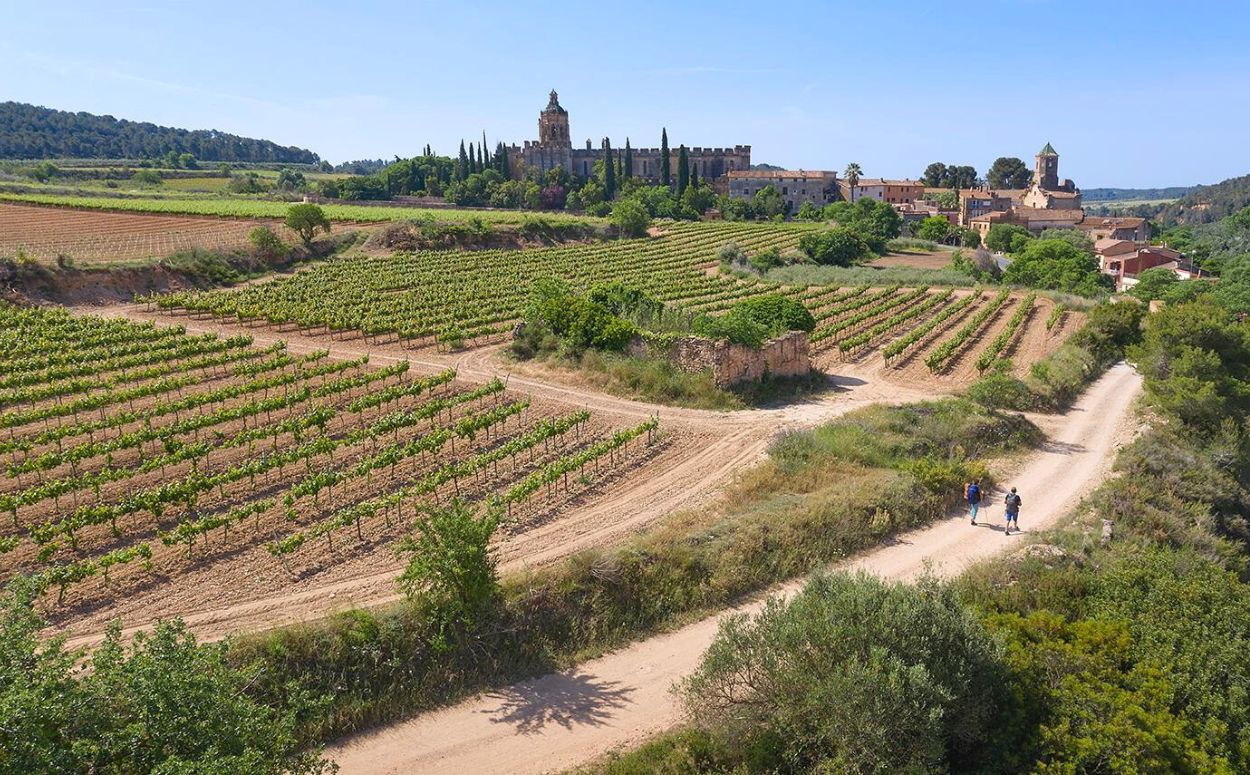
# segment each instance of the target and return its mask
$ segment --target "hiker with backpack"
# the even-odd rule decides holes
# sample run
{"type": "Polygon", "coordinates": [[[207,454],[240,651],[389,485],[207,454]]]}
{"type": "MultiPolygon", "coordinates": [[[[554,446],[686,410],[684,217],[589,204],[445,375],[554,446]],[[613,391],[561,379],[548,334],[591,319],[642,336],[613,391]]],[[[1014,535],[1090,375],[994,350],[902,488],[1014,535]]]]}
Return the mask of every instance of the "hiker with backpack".
{"type": "Polygon", "coordinates": [[[965,486],[965,495],[968,505],[972,525],[977,525],[977,517],[980,504],[982,500],[982,493],[979,479],[978,479],[965,486]]]}
{"type": "Polygon", "coordinates": [[[1013,528],[1019,531],[1018,524],[1018,515],[1022,500],[1018,494],[1016,488],[1012,487],[1010,491],[1005,498],[1006,523],[1005,534],[1010,536],[1010,532],[1013,528]]]}

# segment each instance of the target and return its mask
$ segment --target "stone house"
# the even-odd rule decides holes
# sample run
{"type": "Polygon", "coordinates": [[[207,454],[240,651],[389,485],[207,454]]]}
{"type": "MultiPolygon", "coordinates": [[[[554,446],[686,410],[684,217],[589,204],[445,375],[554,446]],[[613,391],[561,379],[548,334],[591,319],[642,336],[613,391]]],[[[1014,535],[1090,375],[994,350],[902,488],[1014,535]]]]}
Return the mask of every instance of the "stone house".
{"type": "Polygon", "coordinates": [[[766,186],[771,185],[778,191],[792,214],[808,201],[819,209],[836,200],[838,193],[837,173],[833,171],[799,170],[735,170],[727,173],[728,193],[730,197],[749,201],[766,186]]]}

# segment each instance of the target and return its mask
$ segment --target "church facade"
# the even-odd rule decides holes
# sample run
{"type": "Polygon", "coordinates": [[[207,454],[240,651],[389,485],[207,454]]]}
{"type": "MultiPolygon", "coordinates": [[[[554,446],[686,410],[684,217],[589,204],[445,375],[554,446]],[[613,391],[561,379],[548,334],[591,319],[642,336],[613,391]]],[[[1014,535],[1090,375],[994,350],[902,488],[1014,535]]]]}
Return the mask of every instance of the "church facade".
{"type": "MultiPolygon", "coordinates": [[[[539,139],[508,147],[509,167],[514,178],[522,177],[528,170],[537,170],[540,174],[555,168],[562,168],[574,176],[586,178],[593,174],[595,162],[603,159],[603,151],[587,140],[584,148],[574,148],[571,141],[568,111],[559,104],[557,91],[549,94],[549,102],[539,115],[539,139]]],[[[687,147],[687,156],[691,168],[701,180],[713,181],[735,170],[750,169],[750,144],[723,148],[687,147]]],[[[656,181],[661,178],[661,148],[632,148],[632,169],[634,176],[656,181]]],[[[671,176],[677,178],[679,147],[675,146],[669,149],[671,176]]],[[[623,147],[613,149],[623,155],[623,147]]]]}

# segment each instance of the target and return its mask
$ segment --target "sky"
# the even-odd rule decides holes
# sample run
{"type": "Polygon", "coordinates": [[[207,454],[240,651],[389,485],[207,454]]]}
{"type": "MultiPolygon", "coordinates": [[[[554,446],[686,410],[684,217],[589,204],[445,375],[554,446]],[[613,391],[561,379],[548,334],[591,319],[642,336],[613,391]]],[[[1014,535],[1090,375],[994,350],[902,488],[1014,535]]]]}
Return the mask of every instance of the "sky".
{"type": "Polygon", "coordinates": [[[806,3],[671,2],[595,3],[297,1],[208,2],[0,1],[0,98],[192,129],[215,129],[308,148],[332,161],[416,155],[429,142],[437,152],[454,154],[462,137],[517,142],[537,138],[537,117],[553,87],[569,114],[574,145],[609,136],[615,145],[656,146],[664,126],[673,146],[752,145],[752,161],[806,169],[838,169],[857,161],[867,177],[917,177],[931,161],[972,165],[983,175],[997,156],[1031,157],[1048,141],[1061,153],[1060,173],[1084,188],[1192,185],[1250,173],[1250,4],[1235,2],[997,0],[975,3],[942,0],[806,3]]]}

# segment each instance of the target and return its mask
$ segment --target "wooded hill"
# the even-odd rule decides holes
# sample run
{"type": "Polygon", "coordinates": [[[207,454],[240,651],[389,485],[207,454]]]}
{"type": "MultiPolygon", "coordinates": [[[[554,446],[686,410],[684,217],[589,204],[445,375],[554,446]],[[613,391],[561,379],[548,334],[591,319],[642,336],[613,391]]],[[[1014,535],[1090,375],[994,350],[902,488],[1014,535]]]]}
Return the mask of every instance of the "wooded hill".
{"type": "Polygon", "coordinates": [[[64,158],[139,159],[163,157],[171,152],[178,154],[189,153],[201,161],[305,163],[314,164],[319,161],[318,155],[307,149],[281,146],[270,141],[239,136],[214,130],[187,130],[87,113],[62,111],[16,102],[2,102],[0,106],[0,159],[55,159],[64,158]]]}

